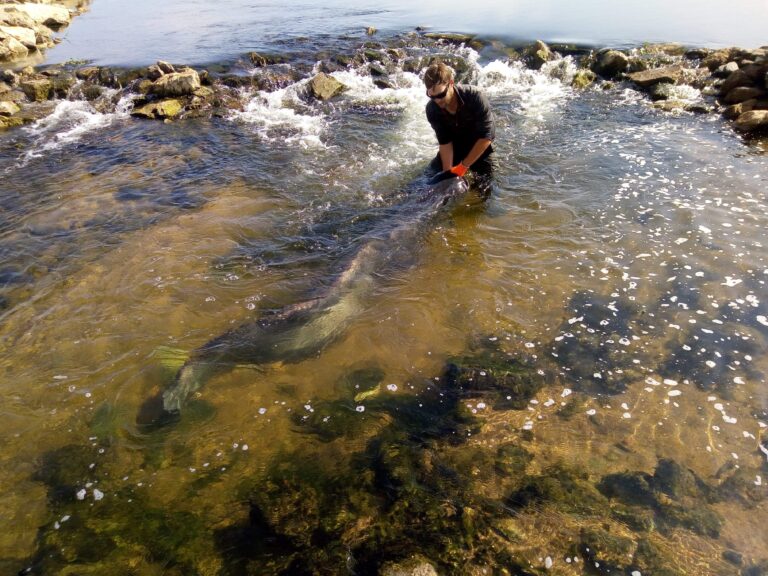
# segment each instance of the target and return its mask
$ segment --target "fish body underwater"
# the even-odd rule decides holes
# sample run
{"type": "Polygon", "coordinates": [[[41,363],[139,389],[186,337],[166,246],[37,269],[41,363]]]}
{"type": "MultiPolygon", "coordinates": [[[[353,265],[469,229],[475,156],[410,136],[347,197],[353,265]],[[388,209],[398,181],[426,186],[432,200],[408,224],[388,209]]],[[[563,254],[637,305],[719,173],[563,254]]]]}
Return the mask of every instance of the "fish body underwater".
{"type": "Polygon", "coordinates": [[[274,362],[297,362],[315,355],[340,335],[351,320],[364,310],[367,297],[373,292],[379,278],[411,258],[418,239],[430,230],[427,224],[468,192],[467,180],[442,172],[426,183],[418,183],[393,218],[361,239],[358,248],[330,287],[317,297],[263,316],[255,321],[247,322],[215,338],[193,352],[177,373],[172,385],[143,403],[136,420],[142,426],[162,425],[177,419],[187,398],[201,388],[207,380],[238,365],[262,365],[274,362]]]}

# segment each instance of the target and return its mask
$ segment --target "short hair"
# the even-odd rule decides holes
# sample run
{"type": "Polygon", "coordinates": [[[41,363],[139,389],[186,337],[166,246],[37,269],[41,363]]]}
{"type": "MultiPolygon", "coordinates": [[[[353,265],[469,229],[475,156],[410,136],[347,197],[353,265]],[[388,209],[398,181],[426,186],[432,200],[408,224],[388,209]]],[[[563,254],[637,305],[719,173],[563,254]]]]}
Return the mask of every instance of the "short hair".
{"type": "Polygon", "coordinates": [[[453,79],[453,70],[451,68],[441,61],[436,61],[429,65],[424,74],[423,80],[426,87],[430,89],[437,85],[450,83],[453,79]]]}

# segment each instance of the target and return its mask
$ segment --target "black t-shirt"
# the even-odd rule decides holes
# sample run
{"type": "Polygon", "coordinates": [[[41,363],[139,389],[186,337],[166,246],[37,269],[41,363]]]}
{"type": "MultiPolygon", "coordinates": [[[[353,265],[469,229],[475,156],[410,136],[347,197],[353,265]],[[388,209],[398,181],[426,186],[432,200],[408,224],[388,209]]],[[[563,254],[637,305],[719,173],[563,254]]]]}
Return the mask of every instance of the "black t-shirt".
{"type": "MultiPolygon", "coordinates": [[[[451,114],[439,107],[434,101],[430,101],[426,107],[427,118],[435,132],[439,145],[454,143],[454,159],[458,162],[467,154],[478,139],[485,139],[494,140],[495,134],[494,117],[487,98],[475,87],[466,85],[454,85],[458,101],[458,108],[455,114],[451,114]]],[[[483,155],[483,159],[493,151],[490,145],[483,155]]]]}

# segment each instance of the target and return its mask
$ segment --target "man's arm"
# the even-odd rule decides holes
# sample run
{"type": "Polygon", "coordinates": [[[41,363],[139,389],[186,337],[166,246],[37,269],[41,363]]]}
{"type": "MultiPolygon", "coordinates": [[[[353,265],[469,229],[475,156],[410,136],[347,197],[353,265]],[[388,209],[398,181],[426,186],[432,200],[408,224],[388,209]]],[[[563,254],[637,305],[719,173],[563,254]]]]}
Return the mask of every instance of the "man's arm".
{"type": "MultiPolygon", "coordinates": [[[[491,144],[493,140],[482,138],[477,140],[468,154],[461,162],[467,168],[471,167],[474,162],[477,161],[491,144]]],[[[441,147],[441,158],[443,158],[443,166],[445,166],[445,160],[442,154],[442,145],[441,147]]]]}
{"type": "Polygon", "coordinates": [[[448,144],[439,145],[439,155],[441,159],[442,164],[442,168],[444,171],[452,168],[453,164],[453,155],[454,157],[453,142],[446,143],[448,144]]]}

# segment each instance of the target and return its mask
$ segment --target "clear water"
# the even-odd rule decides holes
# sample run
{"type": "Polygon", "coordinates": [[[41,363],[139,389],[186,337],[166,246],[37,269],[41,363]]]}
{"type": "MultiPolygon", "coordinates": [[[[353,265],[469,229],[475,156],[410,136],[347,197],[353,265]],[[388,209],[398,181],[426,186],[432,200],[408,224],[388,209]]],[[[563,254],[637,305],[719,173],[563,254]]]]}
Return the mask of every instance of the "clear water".
{"type": "MultiPolygon", "coordinates": [[[[50,118],[0,136],[0,238],[2,403],[0,465],[0,566],[10,574],[28,567],[35,573],[252,574],[332,572],[367,574],[384,562],[422,551],[448,573],[474,573],[491,563],[536,573],[604,573],[651,546],[650,572],[736,574],[742,569],[722,555],[735,550],[745,568],[767,558],[768,535],[763,522],[768,474],[764,442],[768,405],[765,381],[768,328],[765,251],[767,158],[757,145],[747,146],[719,117],[661,113],[625,86],[576,92],[568,86],[574,63],[564,58],[536,72],[461,48],[441,48],[471,61],[470,80],[487,92],[496,114],[498,170],[493,197],[446,210],[374,286],[339,338],[302,363],[241,364],[211,379],[188,403],[178,423],[154,431],[138,427],[135,418],[145,400],[169,384],[188,353],[223,333],[333,284],[346,258],[392,213],[435,150],[419,77],[401,70],[392,77],[396,88],[381,90],[359,69],[334,74],[351,89],[332,103],[309,103],[299,97],[304,80],[272,94],[242,92],[243,110],[226,118],[161,124],[130,119],[127,100],[112,114],[100,114],[82,102],[59,101],[50,118]],[[490,349],[520,364],[538,387],[520,406],[510,407],[491,390],[465,395],[453,407],[440,379],[448,360],[490,349]],[[621,494],[603,502],[618,474],[655,474],[671,459],[708,486],[664,493],[634,509],[621,494]],[[597,532],[614,538],[600,547],[596,562],[578,546],[598,541],[597,532]],[[523,466],[498,459],[511,449],[527,455],[523,466]],[[575,497],[558,500],[553,483],[575,497]],[[655,528],[637,529],[649,513],[655,528]],[[443,402],[461,417],[444,415],[443,402]],[[544,477],[548,490],[531,488],[544,477]]],[[[313,38],[330,51],[347,50],[348,41],[313,38]]],[[[300,52],[305,43],[293,39],[284,45],[300,52]]]]}
{"type": "Polygon", "coordinates": [[[326,35],[355,34],[372,25],[383,34],[397,33],[420,26],[439,31],[461,32],[502,39],[524,41],[538,38],[554,42],[573,42],[591,45],[633,46],[646,42],[676,42],[689,45],[714,47],[737,46],[751,48],[766,44],[764,24],[768,19],[768,5],[761,0],[746,0],[731,4],[715,1],[678,0],[672,3],[656,0],[638,0],[610,3],[603,0],[592,0],[579,2],[487,0],[471,4],[456,0],[417,3],[394,0],[350,3],[336,0],[321,3],[224,0],[213,3],[199,0],[159,3],[143,0],[127,3],[116,0],[98,0],[63,33],[63,42],[48,53],[47,61],[53,63],[75,60],[88,60],[107,65],[145,65],[160,59],[182,63],[204,63],[235,59],[252,50],[280,51],[285,38],[305,38],[310,43],[326,35]]]}

